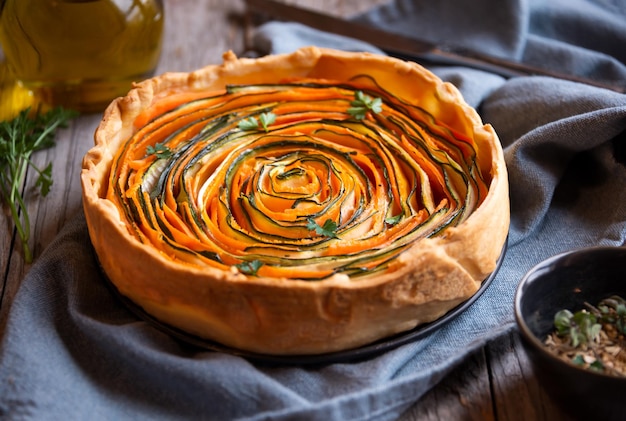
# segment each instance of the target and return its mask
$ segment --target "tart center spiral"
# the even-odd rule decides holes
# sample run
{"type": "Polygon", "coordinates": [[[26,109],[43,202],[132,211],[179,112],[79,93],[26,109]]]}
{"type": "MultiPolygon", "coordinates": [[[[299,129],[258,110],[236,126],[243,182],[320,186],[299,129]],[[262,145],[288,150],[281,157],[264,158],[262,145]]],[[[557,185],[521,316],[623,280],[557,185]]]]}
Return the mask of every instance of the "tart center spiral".
{"type": "Polygon", "coordinates": [[[373,79],[363,76],[348,83],[302,80],[282,84],[229,86],[225,92],[174,96],[138,116],[137,131],[118,152],[111,171],[108,198],[118,204],[138,240],[153,244],[171,259],[193,265],[207,265],[223,269],[234,267],[246,275],[318,281],[339,272],[355,278],[393,269],[394,259],[421,238],[440,234],[447,227],[460,223],[482,202],[489,188],[476,164],[473,140],[451,131],[418,106],[407,104],[379,87],[373,79]]]}

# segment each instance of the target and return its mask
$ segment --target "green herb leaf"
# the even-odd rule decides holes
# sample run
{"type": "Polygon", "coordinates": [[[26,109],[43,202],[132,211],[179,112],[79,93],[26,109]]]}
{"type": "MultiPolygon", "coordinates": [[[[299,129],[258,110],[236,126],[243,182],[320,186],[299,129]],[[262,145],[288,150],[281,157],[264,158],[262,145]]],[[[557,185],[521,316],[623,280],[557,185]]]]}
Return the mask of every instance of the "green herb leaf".
{"type": "Polygon", "coordinates": [[[601,313],[601,321],[604,323],[609,323],[615,326],[618,331],[626,336],[626,300],[619,296],[612,296],[601,301],[598,306],[601,313]]]}
{"type": "Polygon", "coordinates": [[[259,121],[264,131],[268,132],[268,127],[275,122],[276,118],[276,114],[269,112],[260,113],[258,121],[256,117],[249,117],[240,121],[238,125],[238,128],[243,131],[248,131],[257,130],[259,127],[259,121]]]}
{"type": "Polygon", "coordinates": [[[363,120],[366,116],[369,111],[376,113],[380,113],[382,110],[382,98],[373,98],[365,94],[360,90],[355,92],[355,99],[350,103],[351,107],[346,111],[351,115],[358,120],[363,120]]]}
{"type": "Polygon", "coordinates": [[[597,319],[594,315],[586,311],[582,310],[575,313],[573,319],[573,321],[580,332],[581,343],[587,343],[592,342],[597,339],[598,335],[601,330],[601,325],[596,323],[597,319]]]}
{"type": "Polygon", "coordinates": [[[258,128],[259,124],[256,118],[254,117],[249,117],[246,119],[244,119],[239,122],[238,127],[240,130],[244,131],[248,131],[255,130],[258,128]]]}
{"type": "Polygon", "coordinates": [[[590,368],[597,371],[602,372],[604,371],[604,364],[599,360],[597,359],[589,365],[590,368]]]}
{"type": "Polygon", "coordinates": [[[577,312],[573,314],[568,310],[561,310],[555,314],[554,321],[555,328],[558,335],[564,337],[568,337],[573,347],[577,347],[581,344],[586,344],[597,340],[602,329],[601,324],[597,323],[597,319],[595,315],[587,311],[583,310],[577,312]]]}
{"type": "Polygon", "coordinates": [[[402,213],[399,214],[391,217],[387,217],[385,220],[385,223],[392,226],[398,224],[401,219],[403,215],[402,213]]]}
{"type": "Polygon", "coordinates": [[[621,303],[616,306],[616,308],[617,318],[615,324],[615,325],[619,332],[623,333],[622,334],[626,335],[626,305],[621,303]]]}
{"type": "Polygon", "coordinates": [[[573,313],[566,309],[558,311],[555,315],[554,320],[554,324],[556,329],[559,336],[563,336],[569,332],[571,321],[573,317],[573,313]]]}
{"type": "Polygon", "coordinates": [[[316,221],[312,219],[308,219],[307,229],[313,230],[319,235],[328,237],[333,238],[338,238],[336,232],[338,227],[336,222],[328,218],[321,227],[316,221]]]}
{"type": "Polygon", "coordinates": [[[66,127],[69,120],[78,113],[58,107],[43,113],[31,114],[30,109],[23,110],[12,120],[0,122],[0,193],[8,205],[17,233],[22,244],[25,262],[30,263],[33,259],[32,253],[28,245],[30,234],[30,220],[27,210],[25,199],[22,194],[22,189],[26,174],[29,168],[37,172],[38,176],[35,185],[43,196],[49,193],[52,183],[52,166],[51,162],[41,171],[30,159],[34,152],[54,146],[54,138],[57,128],[66,127]]]}
{"type": "Polygon", "coordinates": [[[254,260],[250,261],[245,261],[236,265],[235,265],[240,272],[244,274],[255,276],[258,272],[258,271],[262,265],[263,267],[263,262],[259,260],[254,260]]]}
{"type": "Polygon", "coordinates": [[[576,355],[570,358],[572,363],[586,369],[601,372],[612,372],[624,374],[621,364],[614,365],[619,359],[611,348],[617,343],[623,342],[624,337],[620,327],[625,320],[626,312],[626,300],[618,296],[611,296],[600,301],[597,306],[584,302],[584,309],[573,313],[568,310],[561,310],[556,313],[554,319],[555,330],[546,338],[544,343],[553,353],[562,358],[570,355],[571,350],[576,350],[576,355]]]}
{"type": "Polygon", "coordinates": [[[155,146],[149,145],[146,149],[146,154],[149,155],[154,155],[159,159],[171,157],[173,153],[172,152],[169,147],[168,147],[163,143],[156,143],[156,145],[155,146]]]}
{"type": "Polygon", "coordinates": [[[44,170],[40,172],[37,180],[35,186],[40,188],[41,195],[45,197],[49,193],[51,186],[53,182],[52,177],[52,163],[49,163],[44,170]]]}
{"type": "Polygon", "coordinates": [[[260,114],[259,119],[260,122],[263,128],[267,133],[268,130],[268,126],[274,123],[276,119],[276,115],[274,113],[268,112],[270,113],[264,113],[260,114]]]}

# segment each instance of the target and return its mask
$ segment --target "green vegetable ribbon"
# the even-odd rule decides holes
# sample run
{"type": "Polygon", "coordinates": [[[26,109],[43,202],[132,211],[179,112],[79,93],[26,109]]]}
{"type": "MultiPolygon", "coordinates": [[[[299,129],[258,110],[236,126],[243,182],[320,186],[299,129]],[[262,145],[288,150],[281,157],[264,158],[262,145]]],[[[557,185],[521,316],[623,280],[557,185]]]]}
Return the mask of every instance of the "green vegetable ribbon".
{"type": "Polygon", "coordinates": [[[485,198],[489,187],[476,163],[476,147],[471,138],[452,131],[418,106],[408,104],[379,87],[371,78],[364,76],[342,84],[303,81],[281,84],[231,86],[224,92],[186,101],[156,116],[132,136],[120,150],[111,169],[109,198],[116,203],[139,240],[161,249],[166,256],[193,265],[207,265],[226,270],[232,267],[248,275],[316,281],[340,273],[356,278],[391,270],[398,256],[422,238],[433,236],[465,220],[485,198]]]}

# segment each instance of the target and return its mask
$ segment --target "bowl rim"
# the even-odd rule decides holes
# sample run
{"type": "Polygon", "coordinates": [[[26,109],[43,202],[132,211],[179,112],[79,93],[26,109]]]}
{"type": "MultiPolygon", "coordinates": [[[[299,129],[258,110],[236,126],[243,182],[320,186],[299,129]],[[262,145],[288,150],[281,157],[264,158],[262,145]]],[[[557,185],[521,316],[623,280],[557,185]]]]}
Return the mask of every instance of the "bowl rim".
{"type": "Polygon", "coordinates": [[[523,339],[541,354],[545,356],[549,359],[551,364],[555,364],[563,369],[572,370],[580,374],[610,381],[626,382],[626,377],[622,377],[595,371],[579,367],[560,358],[546,348],[543,343],[530,329],[522,315],[521,308],[521,304],[524,288],[534,276],[534,274],[544,268],[548,267],[556,262],[573,255],[581,255],[591,253],[598,253],[607,252],[611,253],[621,250],[622,254],[626,250],[626,246],[592,246],[579,248],[559,253],[547,258],[532,266],[524,275],[521,279],[516,288],[514,299],[514,314],[517,325],[523,339]]]}

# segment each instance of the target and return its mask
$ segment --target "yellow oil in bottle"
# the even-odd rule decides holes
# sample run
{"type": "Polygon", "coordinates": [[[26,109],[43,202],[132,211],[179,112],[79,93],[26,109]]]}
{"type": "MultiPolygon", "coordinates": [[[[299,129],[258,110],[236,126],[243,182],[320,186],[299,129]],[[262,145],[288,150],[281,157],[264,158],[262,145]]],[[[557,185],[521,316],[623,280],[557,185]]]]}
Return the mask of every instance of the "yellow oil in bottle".
{"type": "Polygon", "coordinates": [[[4,54],[16,77],[25,87],[32,90],[39,101],[52,105],[59,105],[85,112],[101,111],[115,98],[126,94],[134,81],[140,81],[150,76],[156,67],[160,56],[163,25],[163,8],[161,0],[0,0],[0,41],[4,54]]]}
{"type": "Polygon", "coordinates": [[[0,121],[10,120],[14,118],[23,110],[27,108],[37,109],[33,93],[19,82],[12,73],[5,61],[0,61],[0,121]]]}

